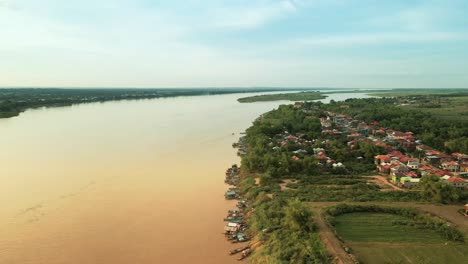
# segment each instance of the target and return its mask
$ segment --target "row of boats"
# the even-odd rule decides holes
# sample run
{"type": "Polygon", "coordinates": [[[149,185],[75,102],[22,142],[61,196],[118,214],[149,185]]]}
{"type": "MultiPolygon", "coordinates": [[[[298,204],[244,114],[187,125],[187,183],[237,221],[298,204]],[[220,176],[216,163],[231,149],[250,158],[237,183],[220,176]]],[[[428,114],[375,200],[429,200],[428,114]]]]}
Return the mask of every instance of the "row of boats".
{"type": "MultiPolygon", "coordinates": [[[[248,225],[245,218],[245,210],[249,205],[247,201],[242,199],[238,187],[240,180],[240,171],[237,165],[235,164],[226,170],[226,174],[225,183],[231,186],[225,193],[225,198],[229,200],[238,199],[236,209],[228,210],[227,215],[223,220],[227,223],[224,228],[224,234],[227,240],[233,243],[241,243],[250,241],[251,237],[247,232],[248,230],[248,225]]],[[[244,245],[228,252],[232,255],[240,253],[240,256],[236,259],[242,260],[248,257],[252,252],[251,245],[244,245]]]]}

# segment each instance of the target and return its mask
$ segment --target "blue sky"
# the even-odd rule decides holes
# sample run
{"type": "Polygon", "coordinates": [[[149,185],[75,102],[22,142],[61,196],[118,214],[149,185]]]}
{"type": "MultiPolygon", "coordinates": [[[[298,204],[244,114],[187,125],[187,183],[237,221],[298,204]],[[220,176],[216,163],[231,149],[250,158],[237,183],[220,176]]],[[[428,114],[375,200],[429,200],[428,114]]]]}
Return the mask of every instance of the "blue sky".
{"type": "Polygon", "coordinates": [[[419,1],[415,0],[277,0],[202,1],[98,0],[65,1],[61,0],[0,0],[0,86],[151,87],[195,87],[258,86],[382,88],[415,87],[468,88],[468,0],[419,1]]]}

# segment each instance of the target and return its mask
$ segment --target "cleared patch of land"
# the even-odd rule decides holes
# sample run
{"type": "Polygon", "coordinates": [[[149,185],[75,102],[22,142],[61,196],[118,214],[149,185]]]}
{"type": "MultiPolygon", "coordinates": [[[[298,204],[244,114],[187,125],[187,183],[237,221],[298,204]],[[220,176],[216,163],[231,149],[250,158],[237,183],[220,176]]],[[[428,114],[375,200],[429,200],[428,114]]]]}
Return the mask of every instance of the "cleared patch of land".
{"type": "Polygon", "coordinates": [[[452,242],[448,242],[435,231],[425,228],[418,228],[411,225],[405,225],[400,223],[408,222],[408,218],[402,216],[382,213],[350,213],[336,217],[336,231],[346,242],[352,249],[355,256],[364,263],[468,263],[468,248],[465,244],[452,242]]]}
{"type": "Polygon", "coordinates": [[[269,94],[246,97],[240,98],[237,100],[242,103],[249,103],[253,102],[272,101],[285,100],[294,101],[308,101],[322,99],[326,98],[327,96],[319,92],[302,92],[298,93],[293,93],[273,94],[269,94]]]}
{"type": "Polygon", "coordinates": [[[380,191],[386,192],[391,191],[407,191],[407,190],[394,185],[387,181],[386,177],[378,175],[377,176],[369,177],[368,183],[369,181],[369,183],[378,185],[380,187],[380,191]]]}
{"type": "Polygon", "coordinates": [[[293,184],[297,181],[296,180],[290,179],[285,179],[284,178],[283,183],[280,183],[280,187],[281,191],[286,190],[290,190],[294,188],[291,188],[287,185],[293,184]]]}

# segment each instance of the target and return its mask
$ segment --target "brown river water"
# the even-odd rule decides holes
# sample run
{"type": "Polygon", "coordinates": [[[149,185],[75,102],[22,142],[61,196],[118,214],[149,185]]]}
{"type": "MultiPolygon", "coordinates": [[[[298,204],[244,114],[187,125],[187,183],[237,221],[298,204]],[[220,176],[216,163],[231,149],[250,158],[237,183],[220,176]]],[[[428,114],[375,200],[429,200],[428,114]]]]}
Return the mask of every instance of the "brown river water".
{"type": "MultiPolygon", "coordinates": [[[[223,181],[225,168],[239,161],[231,145],[256,117],[284,102],[241,104],[235,100],[247,94],[205,96],[83,104],[74,106],[31,110],[17,117],[0,120],[0,264],[101,264],[194,263],[239,263],[227,253],[235,246],[225,241],[222,231],[226,211],[234,206],[235,202],[224,200],[223,194],[227,187],[223,181]]],[[[341,100],[352,97],[366,97],[362,94],[333,94],[325,100],[341,100]]]]}

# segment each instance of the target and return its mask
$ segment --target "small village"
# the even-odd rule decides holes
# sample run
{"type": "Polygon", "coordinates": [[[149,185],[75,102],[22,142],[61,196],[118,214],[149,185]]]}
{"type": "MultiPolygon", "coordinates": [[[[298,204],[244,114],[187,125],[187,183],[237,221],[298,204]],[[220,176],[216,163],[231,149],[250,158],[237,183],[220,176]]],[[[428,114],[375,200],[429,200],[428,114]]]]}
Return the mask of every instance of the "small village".
{"type": "MultiPolygon", "coordinates": [[[[303,133],[292,134],[285,130],[271,141],[276,145],[272,149],[286,148],[292,145],[300,147],[291,151],[291,159],[296,161],[307,156],[314,157],[322,168],[339,169],[346,169],[346,164],[342,161],[333,159],[327,156],[327,143],[330,138],[345,136],[348,140],[347,145],[350,150],[354,149],[358,142],[368,142],[385,150],[374,158],[375,168],[378,173],[383,176],[396,187],[409,189],[417,187],[422,176],[427,175],[438,175],[446,182],[459,189],[465,189],[468,185],[468,154],[454,153],[448,154],[434,149],[417,140],[411,131],[404,132],[382,127],[375,121],[369,124],[346,115],[327,111],[325,117],[320,117],[322,139],[305,140],[303,133]],[[306,148],[313,150],[307,152],[306,148]]],[[[314,110],[302,108],[302,102],[296,102],[294,107],[302,109],[306,114],[314,110]]],[[[241,155],[245,153],[245,148],[237,154],[241,155]]],[[[364,157],[357,157],[357,162],[364,157]]]]}
{"type": "MultiPolygon", "coordinates": [[[[412,132],[404,132],[380,127],[378,122],[373,122],[370,124],[357,120],[345,115],[338,114],[331,112],[327,112],[327,117],[321,118],[322,134],[337,135],[346,135],[349,140],[348,147],[353,149],[357,141],[366,141],[381,147],[386,151],[375,157],[375,161],[376,169],[380,174],[388,177],[394,185],[404,188],[412,188],[417,187],[421,177],[425,175],[439,175],[443,180],[457,188],[462,189],[467,187],[468,183],[464,178],[468,177],[468,154],[454,153],[448,154],[434,149],[424,144],[415,138],[412,132]],[[414,147],[418,156],[403,153],[398,150],[408,150],[414,147]],[[334,129],[330,128],[334,125],[334,129]]],[[[320,160],[329,160],[326,156],[320,155],[316,158],[320,160]]]]}

